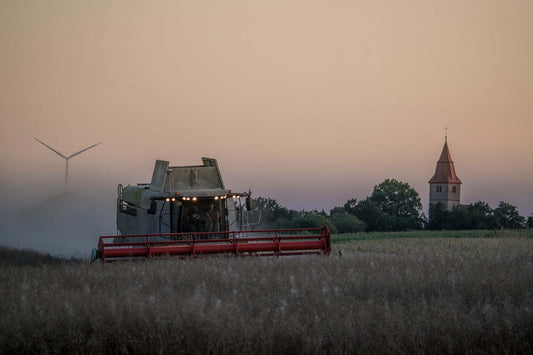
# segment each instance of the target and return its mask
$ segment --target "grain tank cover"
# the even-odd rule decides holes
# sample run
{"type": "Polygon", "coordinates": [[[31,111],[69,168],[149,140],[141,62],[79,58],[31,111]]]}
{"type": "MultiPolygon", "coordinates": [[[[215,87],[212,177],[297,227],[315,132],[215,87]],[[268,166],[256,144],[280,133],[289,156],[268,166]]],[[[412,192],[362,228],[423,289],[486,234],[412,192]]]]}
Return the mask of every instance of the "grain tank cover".
{"type": "Polygon", "coordinates": [[[167,161],[160,160],[156,160],[151,182],[150,187],[152,190],[157,191],[162,191],[164,186],[165,186],[167,171],[169,166],[169,162],[167,161]]]}
{"type": "MultiPolygon", "coordinates": [[[[169,167],[166,170],[164,188],[165,191],[176,192],[174,191],[182,192],[190,190],[224,190],[225,188],[216,159],[202,158],[204,165],[169,167]]],[[[156,174],[156,169],[163,169],[163,164],[158,165],[158,161],[154,170],[154,177],[156,174]]]]}

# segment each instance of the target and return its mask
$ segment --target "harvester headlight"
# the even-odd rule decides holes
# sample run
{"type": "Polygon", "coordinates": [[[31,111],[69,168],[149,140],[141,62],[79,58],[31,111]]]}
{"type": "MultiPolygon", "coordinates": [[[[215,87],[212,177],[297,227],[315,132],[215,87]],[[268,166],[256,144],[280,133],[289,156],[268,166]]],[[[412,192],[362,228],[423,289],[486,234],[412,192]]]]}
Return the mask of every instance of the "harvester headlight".
{"type": "Polygon", "coordinates": [[[170,202],[170,198],[166,198],[166,202],[170,202]]]}
{"type": "Polygon", "coordinates": [[[184,202],[187,198],[186,197],[182,197],[182,199],[184,202]]]}
{"type": "Polygon", "coordinates": [[[177,200],[174,198],[171,199],[173,202],[177,200]]]}
{"type": "Polygon", "coordinates": [[[214,199],[214,200],[218,200],[219,198],[219,196],[215,196],[214,199]]]}
{"type": "Polygon", "coordinates": [[[195,201],[197,200],[197,197],[193,197],[192,200],[195,201]]]}
{"type": "Polygon", "coordinates": [[[233,195],[232,197],[233,199],[237,199],[237,195],[233,195]]]}

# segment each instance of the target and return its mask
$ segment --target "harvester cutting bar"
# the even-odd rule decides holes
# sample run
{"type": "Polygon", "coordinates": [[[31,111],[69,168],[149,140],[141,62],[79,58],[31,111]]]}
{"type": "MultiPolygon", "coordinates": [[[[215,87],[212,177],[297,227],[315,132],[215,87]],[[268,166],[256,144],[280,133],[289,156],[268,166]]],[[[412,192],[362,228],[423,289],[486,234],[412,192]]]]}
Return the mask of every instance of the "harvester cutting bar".
{"type": "Polygon", "coordinates": [[[99,240],[97,255],[103,262],[112,261],[154,257],[159,256],[175,256],[184,257],[223,254],[238,256],[244,255],[257,256],[270,256],[316,254],[329,254],[331,250],[331,237],[329,229],[325,226],[320,228],[271,230],[187,233],[110,236],[101,236],[99,240]]]}

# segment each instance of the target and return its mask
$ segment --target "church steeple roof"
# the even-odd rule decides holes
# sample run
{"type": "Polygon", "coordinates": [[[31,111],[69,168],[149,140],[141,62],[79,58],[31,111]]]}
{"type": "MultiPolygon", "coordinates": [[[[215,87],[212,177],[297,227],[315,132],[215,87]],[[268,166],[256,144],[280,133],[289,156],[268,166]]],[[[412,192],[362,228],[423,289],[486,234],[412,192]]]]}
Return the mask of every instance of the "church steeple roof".
{"type": "Polygon", "coordinates": [[[446,136],[444,146],[440,157],[437,164],[434,176],[429,181],[430,184],[435,183],[460,184],[462,184],[461,180],[456,175],[453,161],[451,157],[447,143],[447,138],[446,136]]]}

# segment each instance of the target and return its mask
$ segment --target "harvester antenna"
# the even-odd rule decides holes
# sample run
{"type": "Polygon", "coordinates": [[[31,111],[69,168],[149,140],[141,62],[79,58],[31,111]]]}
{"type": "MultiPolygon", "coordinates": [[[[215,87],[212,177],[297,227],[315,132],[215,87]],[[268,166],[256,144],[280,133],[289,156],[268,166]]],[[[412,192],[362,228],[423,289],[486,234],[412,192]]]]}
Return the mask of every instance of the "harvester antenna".
{"type": "Polygon", "coordinates": [[[65,191],[67,190],[68,186],[68,160],[88,150],[104,142],[101,142],[97,143],[90,146],[70,155],[71,156],[66,156],[61,153],[50,146],[46,144],[40,140],[34,137],[34,139],[46,147],[54,152],[61,157],[65,159],[66,163],[65,178],[65,191]]]}

